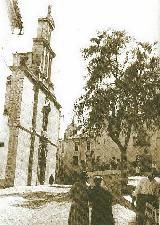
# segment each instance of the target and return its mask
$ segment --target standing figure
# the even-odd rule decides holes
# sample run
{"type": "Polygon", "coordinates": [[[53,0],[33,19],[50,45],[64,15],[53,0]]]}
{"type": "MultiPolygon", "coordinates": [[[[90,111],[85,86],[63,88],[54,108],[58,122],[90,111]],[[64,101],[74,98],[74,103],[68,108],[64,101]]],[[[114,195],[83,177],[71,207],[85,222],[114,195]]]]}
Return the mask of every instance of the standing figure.
{"type": "Polygon", "coordinates": [[[133,200],[136,200],[136,207],[137,225],[144,225],[145,215],[145,210],[146,204],[147,202],[153,205],[154,207],[158,202],[159,190],[159,186],[158,182],[154,179],[155,177],[155,172],[151,172],[148,176],[148,177],[141,179],[140,182],[136,188],[136,189],[133,193],[133,200]]]}
{"type": "Polygon", "coordinates": [[[84,171],[80,173],[78,177],[78,181],[74,183],[70,191],[70,196],[72,201],[69,215],[68,224],[69,225],[89,225],[89,214],[88,195],[88,188],[86,184],[87,179],[87,175],[84,171]]]}
{"type": "Polygon", "coordinates": [[[54,178],[52,173],[49,178],[49,183],[51,186],[54,182],[54,178]]]}
{"type": "Polygon", "coordinates": [[[95,186],[90,190],[89,196],[89,200],[92,204],[91,223],[91,225],[113,225],[114,223],[114,221],[112,211],[112,194],[105,188],[101,186],[101,181],[102,183],[103,178],[99,176],[96,176],[94,179],[95,186]]]}

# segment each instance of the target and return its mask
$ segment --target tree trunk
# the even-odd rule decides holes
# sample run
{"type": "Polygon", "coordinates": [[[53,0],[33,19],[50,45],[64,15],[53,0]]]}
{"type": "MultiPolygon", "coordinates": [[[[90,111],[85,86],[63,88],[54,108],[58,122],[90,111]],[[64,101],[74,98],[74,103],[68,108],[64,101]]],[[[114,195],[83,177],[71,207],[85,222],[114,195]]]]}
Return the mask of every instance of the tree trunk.
{"type": "Polygon", "coordinates": [[[128,163],[127,158],[127,150],[130,137],[131,133],[132,123],[130,123],[128,127],[128,131],[126,136],[125,139],[124,146],[121,142],[119,138],[120,137],[115,136],[111,131],[109,135],[112,139],[117,145],[118,146],[121,153],[121,193],[126,193],[127,190],[128,178],[127,161],[128,163]]]}
{"type": "Polygon", "coordinates": [[[127,163],[127,149],[123,148],[122,150],[121,148],[121,192],[122,194],[126,193],[128,180],[128,176],[127,163]]]}

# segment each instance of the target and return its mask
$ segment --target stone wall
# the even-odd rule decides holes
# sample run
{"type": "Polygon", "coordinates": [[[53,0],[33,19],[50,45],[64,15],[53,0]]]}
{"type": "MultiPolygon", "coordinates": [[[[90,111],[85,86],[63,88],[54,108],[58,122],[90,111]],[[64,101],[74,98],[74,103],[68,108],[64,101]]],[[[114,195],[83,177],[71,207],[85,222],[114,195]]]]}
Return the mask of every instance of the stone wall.
{"type": "Polygon", "coordinates": [[[18,139],[18,143],[16,159],[16,167],[15,174],[14,185],[17,186],[22,185],[27,185],[28,173],[28,165],[30,149],[30,139],[31,135],[25,131],[21,130],[20,129],[18,139]]]}
{"type": "Polygon", "coordinates": [[[160,170],[160,156],[159,152],[160,148],[160,131],[154,131],[150,136],[150,143],[148,146],[140,147],[138,146],[134,146],[133,141],[133,136],[135,135],[131,135],[131,137],[129,143],[128,150],[127,152],[129,161],[135,161],[136,159],[136,155],[140,155],[147,154],[152,156],[152,163],[157,165],[157,169],[160,170]]]}
{"type": "Polygon", "coordinates": [[[1,120],[0,135],[0,141],[2,145],[0,148],[0,179],[5,179],[5,174],[7,162],[8,151],[8,147],[9,133],[8,120],[7,116],[3,116],[3,120],[1,120]],[[4,147],[3,145],[4,142],[4,147]]]}
{"type": "MultiPolygon", "coordinates": [[[[108,137],[107,136],[103,136],[95,139],[79,138],[69,138],[61,141],[59,148],[59,154],[64,163],[65,167],[69,170],[79,170],[81,165],[81,160],[86,161],[86,154],[90,154],[93,150],[95,161],[98,156],[100,159],[100,163],[104,163],[102,162],[109,163],[110,159],[115,156],[115,157],[120,159],[120,152],[118,148],[114,142],[108,137]],[[73,156],[78,156],[78,166],[74,166],[73,163],[73,156]],[[90,142],[90,149],[87,153],[87,142],[90,142]],[[75,145],[76,141],[78,144],[78,151],[75,151],[75,145]]],[[[91,164],[87,166],[91,168],[91,164]]]]}
{"type": "Polygon", "coordinates": [[[91,149],[92,151],[92,148],[95,153],[95,157],[100,156],[100,161],[103,162],[109,162],[109,160],[113,157],[119,158],[120,160],[120,151],[117,145],[113,142],[111,138],[105,134],[104,133],[101,137],[97,137],[95,141],[93,140],[91,145],[91,149]]]}
{"type": "Polygon", "coordinates": [[[8,186],[13,186],[14,184],[15,173],[16,165],[16,158],[18,142],[19,128],[20,121],[21,105],[22,94],[23,86],[24,73],[21,70],[12,68],[13,69],[11,79],[10,78],[11,85],[9,89],[9,93],[7,93],[9,98],[6,97],[5,110],[5,116],[7,116],[8,120],[8,121],[7,125],[9,130],[8,145],[8,151],[6,168],[5,179],[5,185],[8,186]]]}

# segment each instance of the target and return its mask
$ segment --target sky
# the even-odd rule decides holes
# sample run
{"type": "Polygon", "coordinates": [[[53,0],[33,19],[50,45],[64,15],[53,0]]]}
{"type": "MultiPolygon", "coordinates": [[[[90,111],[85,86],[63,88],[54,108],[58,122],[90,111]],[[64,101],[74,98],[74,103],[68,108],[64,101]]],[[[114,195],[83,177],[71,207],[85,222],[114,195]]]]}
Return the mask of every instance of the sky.
{"type": "MultiPolygon", "coordinates": [[[[80,49],[86,47],[89,43],[89,39],[95,35],[96,31],[111,28],[121,30],[125,30],[137,39],[141,41],[149,41],[151,42],[159,40],[160,34],[159,24],[160,18],[158,12],[160,12],[159,0],[19,0],[19,4],[24,24],[24,35],[20,36],[8,34],[10,32],[5,25],[5,20],[0,22],[0,27],[4,25],[4,33],[0,35],[0,56],[3,62],[7,65],[11,64],[12,58],[11,53],[16,51],[18,52],[31,51],[32,45],[32,38],[36,37],[37,27],[37,18],[46,16],[48,3],[52,5],[52,13],[55,23],[55,29],[52,36],[51,45],[56,55],[52,67],[52,80],[54,84],[56,97],[62,107],[61,112],[61,136],[66,126],[71,122],[73,115],[72,113],[74,102],[81,94],[84,83],[84,77],[87,72],[85,68],[85,63],[80,53],[80,49]]],[[[0,16],[3,16],[3,12],[0,12],[0,16]]],[[[6,70],[4,64],[4,71],[6,70]]]]}

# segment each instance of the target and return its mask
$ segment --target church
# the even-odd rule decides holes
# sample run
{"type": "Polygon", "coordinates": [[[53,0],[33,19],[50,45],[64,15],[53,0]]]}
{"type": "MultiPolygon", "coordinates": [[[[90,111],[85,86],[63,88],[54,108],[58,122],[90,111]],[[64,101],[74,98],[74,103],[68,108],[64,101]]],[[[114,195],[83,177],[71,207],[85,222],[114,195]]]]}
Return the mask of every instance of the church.
{"type": "Polygon", "coordinates": [[[55,97],[54,86],[51,80],[51,67],[55,54],[50,45],[51,34],[54,29],[54,21],[51,15],[51,8],[49,5],[47,17],[39,18],[38,21],[37,37],[33,39],[33,46],[31,52],[13,54],[13,64],[10,68],[12,74],[7,77],[6,87],[5,100],[0,137],[0,186],[4,187],[29,185],[48,184],[50,175],[55,175],[56,159],[57,146],[59,133],[60,121],[60,105],[55,97]]]}

